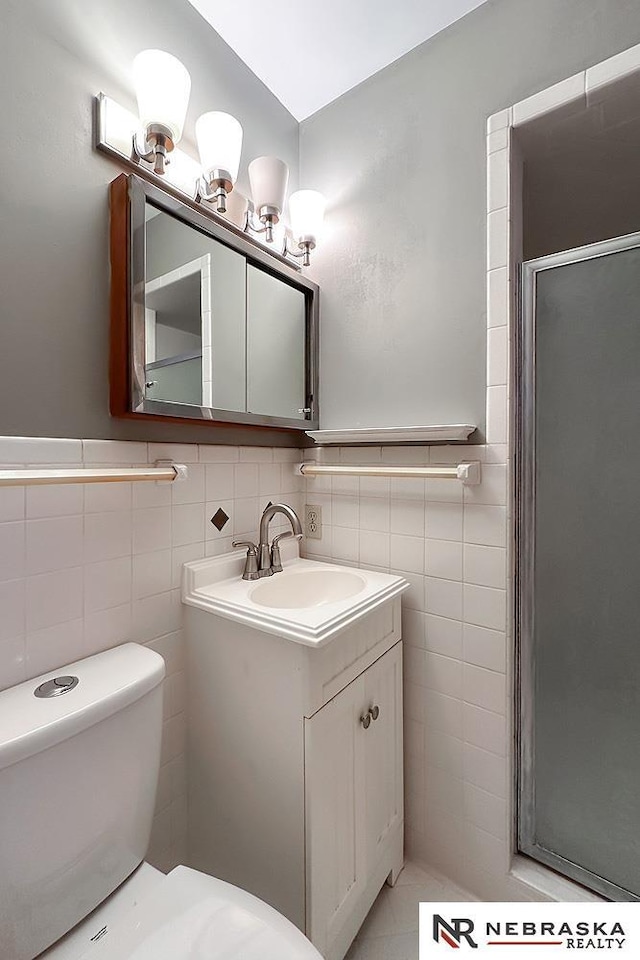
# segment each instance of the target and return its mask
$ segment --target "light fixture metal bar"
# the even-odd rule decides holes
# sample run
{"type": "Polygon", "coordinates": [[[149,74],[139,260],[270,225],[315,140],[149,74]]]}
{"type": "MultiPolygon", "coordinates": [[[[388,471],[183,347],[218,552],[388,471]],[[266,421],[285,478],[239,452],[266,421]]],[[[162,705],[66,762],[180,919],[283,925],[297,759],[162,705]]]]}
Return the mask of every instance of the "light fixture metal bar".
{"type": "Polygon", "coordinates": [[[124,467],[110,468],[92,468],[18,469],[0,470],[0,487],[80,483],[175,481],[187,477],[187,466],[180,464],[168,463],[156,466],[128,468],[124,467]]]}
{"type": "Polygon", "coordinates": [[[312,477],[336,475],[341,476],[435,479],[448,479],[457,480],[466,485],[478,485],[481,481],[481,466],[479,460],[450,465],[410,466],[383,466],[329,465],[306,462],[299,465],[300,475],[312,477]]]}

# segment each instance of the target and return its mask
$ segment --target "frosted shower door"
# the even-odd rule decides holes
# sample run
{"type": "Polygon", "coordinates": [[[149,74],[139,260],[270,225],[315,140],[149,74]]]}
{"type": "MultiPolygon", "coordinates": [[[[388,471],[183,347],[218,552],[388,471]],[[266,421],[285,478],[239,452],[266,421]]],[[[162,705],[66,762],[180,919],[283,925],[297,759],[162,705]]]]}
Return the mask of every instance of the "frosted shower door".
{"type": "Polygon", "coordinates": [[[635,236],[525,264],[523,275],[523,397],[521,421],[519,596],[520,604],[522,725],[519,848],[614,900],[640,899],[640,248],[640,237],[635,236]]]}

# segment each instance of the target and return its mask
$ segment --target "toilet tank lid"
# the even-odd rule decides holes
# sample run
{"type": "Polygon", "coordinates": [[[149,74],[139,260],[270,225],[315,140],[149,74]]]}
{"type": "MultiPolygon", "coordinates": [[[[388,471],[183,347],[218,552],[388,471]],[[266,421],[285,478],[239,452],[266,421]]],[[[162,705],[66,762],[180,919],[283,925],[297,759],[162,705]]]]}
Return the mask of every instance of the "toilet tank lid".
{"type": "Polygon", "coordinates": [[[64,666],[1,692],[0,697],[0,769],[27,758],[79,733],[138,700],[161,683],[165,673],[164,659],[151,649],[134,643],[127,643],[122,645],[64,666]],[[61,677],[77,677],[77,684],[63,694],[45,698],[35,697],[35,690],[44,683],[61,677]]]}

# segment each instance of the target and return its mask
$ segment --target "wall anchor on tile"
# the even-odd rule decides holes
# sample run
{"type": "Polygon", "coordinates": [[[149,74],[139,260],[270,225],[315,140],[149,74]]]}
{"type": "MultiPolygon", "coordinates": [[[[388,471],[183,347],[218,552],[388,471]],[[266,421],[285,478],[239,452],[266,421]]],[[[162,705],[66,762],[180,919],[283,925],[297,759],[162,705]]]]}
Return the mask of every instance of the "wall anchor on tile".
{"type": "Polygon", "coordinates": [[[481,482],[481,465],[479,461],[475,461],[471,462],[463,463],[458,464],[457,469],[458,478],[464,485],[479,485],[481,482]]]}
{"type": "Polygon", "coordinates": [[[161,468],[171,467],[175,472],[175,476],[174,480],[168,482],[176,482],[188,480],[188,467],[184,464],[178,464],[170,460],[156,460],[154,466],[161,468]]]}

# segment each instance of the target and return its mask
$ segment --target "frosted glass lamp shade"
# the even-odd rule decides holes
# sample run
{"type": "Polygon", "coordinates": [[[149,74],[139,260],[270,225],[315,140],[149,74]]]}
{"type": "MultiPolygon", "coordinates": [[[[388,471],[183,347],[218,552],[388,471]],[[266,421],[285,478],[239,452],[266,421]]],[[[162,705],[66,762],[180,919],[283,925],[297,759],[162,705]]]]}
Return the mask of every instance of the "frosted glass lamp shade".
{"type": "Polygon", "coordinates": [[[140,121],[145,131],[156,125],[166,127],[169,131],[174,144],[178,142],[182,135],[191,87],[191,78],[183,64],[172,55],[160,50],[149,49],[141,52],[133,59],[133,74],[140,121]]]}
{"type": "Polygon", "coordinates": [[[293,239],[299,243],[310,241],[316,242],[321,232],[325,212],[326,202],[324,196],[316,190],[299,190],[291,195],[289,202],[290,223],[293,239]]]}
{"type": "Polygon", "coordinates": [[[259,216],[261,209],[266,207],[274,209],[280,214],[284,206],[288,183],[289,173],[287,165],[277,158],[264,156],[254,159],[249,165],[248,170],[254,207],[259,216]]]}
{"type": "Polygon", "coordinates": [[[201,115],[196,122],[196,135],[201,162],[206,180],[210,180],[211,176],[220,177],[215,171],[222,171],[228,174],[228,178],[232,184],[236,182],[240,162],[243,134],[242,126],[232,115],[223,112],[213,111],[201,115]]]}
{"type": "Polygon", "coordinates": [[[233,192],[229,193],[226,199],[226,213],[227,219],[241,229],[245,229],[248,206],[248,201],[246,197],[234,188],[233,192]]]}

